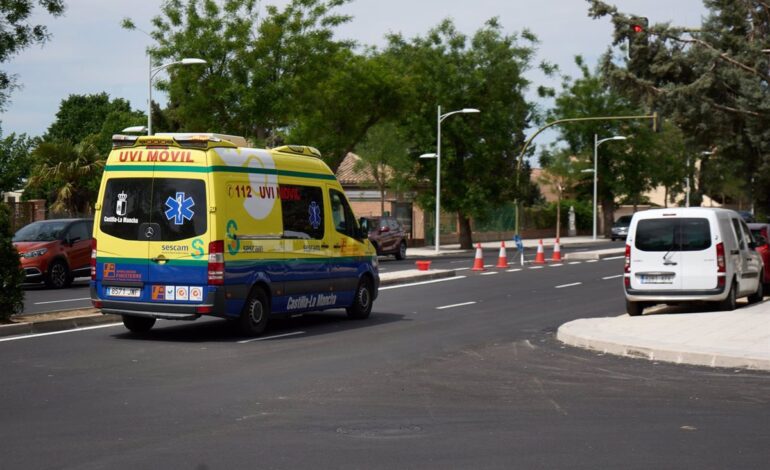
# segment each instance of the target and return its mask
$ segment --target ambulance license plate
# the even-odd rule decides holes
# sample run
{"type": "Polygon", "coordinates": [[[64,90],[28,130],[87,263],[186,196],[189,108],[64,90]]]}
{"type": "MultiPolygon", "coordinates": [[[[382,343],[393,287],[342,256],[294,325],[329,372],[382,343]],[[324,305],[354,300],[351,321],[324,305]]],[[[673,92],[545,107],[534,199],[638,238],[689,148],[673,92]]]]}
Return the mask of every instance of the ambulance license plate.
{"type": "Polygon", "coordinates": [[[671,284],[673,281],[673,275],[641,275],[641,284],[671,284]]]}
{"type": "Polygon", "coordinates": [[[107,292],[108,296],[119,297],[126,297],[137,298],[141,296],[141,288],[114,287],[108,287],[107,292]]]}

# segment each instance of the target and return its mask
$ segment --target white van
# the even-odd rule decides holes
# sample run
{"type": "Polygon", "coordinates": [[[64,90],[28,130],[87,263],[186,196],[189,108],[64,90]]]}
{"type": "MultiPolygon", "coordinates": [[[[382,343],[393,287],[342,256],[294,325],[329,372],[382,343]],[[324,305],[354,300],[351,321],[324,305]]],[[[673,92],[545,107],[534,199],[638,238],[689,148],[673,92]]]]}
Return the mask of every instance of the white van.
{"type": "Polygon", "coordinates": [[[626,241],[624,281],[627,311],[631,316],[641,315],[646,307],[661,303],[675,304],[699,301],[718,302],[721,310],[733,310],[736,306],[736,298],[747,296],[750,303],[762,301],[763,295],[763,285],[760,278],[763,266],[748,228],[737,212],[731,210],[706,208],[672,208],[638,212],[633,216],[626,241]]]}

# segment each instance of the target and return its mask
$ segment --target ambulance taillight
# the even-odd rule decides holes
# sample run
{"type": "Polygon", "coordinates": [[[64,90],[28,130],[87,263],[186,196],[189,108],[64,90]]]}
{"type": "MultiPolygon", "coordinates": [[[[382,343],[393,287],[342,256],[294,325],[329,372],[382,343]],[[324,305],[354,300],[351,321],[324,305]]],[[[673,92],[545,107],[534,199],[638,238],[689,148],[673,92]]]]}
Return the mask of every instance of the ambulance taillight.
{"type": "Polygon", "coordinates": [[[224,285],[224,280],[225,265],[224,260],[224,241],[220,240],[209,242],[208,274],[208,285],[224,285]]]}

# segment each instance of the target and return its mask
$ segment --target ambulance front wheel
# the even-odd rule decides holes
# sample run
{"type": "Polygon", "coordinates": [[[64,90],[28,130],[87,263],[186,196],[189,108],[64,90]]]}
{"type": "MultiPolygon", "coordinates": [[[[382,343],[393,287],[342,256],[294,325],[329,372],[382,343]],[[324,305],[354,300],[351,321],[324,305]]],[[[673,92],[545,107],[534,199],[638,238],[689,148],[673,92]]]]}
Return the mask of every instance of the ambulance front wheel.
{"type": "Polygon", "coordinates": [[[270,310],[268,299],[264,292],[261,288],[256,287],[253,290],[246,303],[239,319],[239,325],[242,333],[249,336],[255,336],[263,333],[266,327],[270,310]]]}
{"type": "Polygon", "coordinates": [[[368,278],[364,277],[360,281],[356,291],[354,300],[352,305],[346,309],[348,317],[354,319],[364,319],[368,318],[371,312],[373,299],[372,288],[372,281],[368,278]]]}
{"type": "Polygon", "coordinates": [[[126,328],[130,331],[134,333],[147,333],[154,325],[157,319],[149,317],[142,317],[126,315],[123,315],[123,323],[126,328]]]}

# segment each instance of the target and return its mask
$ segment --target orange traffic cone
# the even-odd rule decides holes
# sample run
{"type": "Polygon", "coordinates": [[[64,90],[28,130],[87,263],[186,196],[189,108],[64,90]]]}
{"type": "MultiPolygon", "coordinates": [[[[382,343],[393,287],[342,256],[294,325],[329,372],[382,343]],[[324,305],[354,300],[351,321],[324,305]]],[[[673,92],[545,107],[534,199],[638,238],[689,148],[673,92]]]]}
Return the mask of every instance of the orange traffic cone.
{"type": "Polygon", "coordinates": [[[475,257],[474,264],[472,270],[475,271],[482,271],[484,270],[484,266],[482,250],[480,243],[477,243],[477,247],[475,257]]]}
{"type": "Polygon", "coordinates": [[[507,268],[508,264],[505,244],[502,240],[498,259],[497,268],[507,268]]]}
{"type": "Polygon", "coordinates": [[[537,250],[536,257],[534,261],[534,264],[545,264],[543,245],[542,238],[539,242],[537,250]]]}
{"type": "Polygon", "coordinates": [[[557,262],[562,260],[560,249],[559,240],[559,238],[557,238],[554,247],[553,252],[552,261],[557,262]]]}

